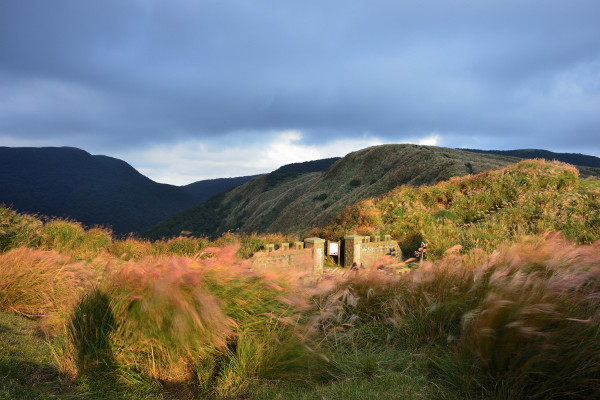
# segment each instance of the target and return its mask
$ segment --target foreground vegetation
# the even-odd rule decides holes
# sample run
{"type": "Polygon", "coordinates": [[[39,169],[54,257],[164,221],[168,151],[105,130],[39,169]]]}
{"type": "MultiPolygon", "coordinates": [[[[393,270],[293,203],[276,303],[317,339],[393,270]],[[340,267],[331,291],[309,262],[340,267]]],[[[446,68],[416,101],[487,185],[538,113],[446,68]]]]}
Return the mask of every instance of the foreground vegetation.
{"type": "Polygon", "coordinates": [[[600,247],[597,218],[598,184],[593,181],[580,181],[569,166],[527,161],[507,169],[418,189],[401,188],[377,200],[367,200],[339,217],[347,229],[359,220],[361,229],[387,229],[399,236],[401,221],[425,221],[418,232],[428,234],[439,220],[454,244],[439,245],[427,235],[434,257],[407,273],[397,274],[382,261],[359,271],[329,269],[318,281],[284,267],[254,270],[246,259],[266,241],[286,241],[294,238],[226,235],[215,241],[189,237],[153,242],[130,238],[116,241],[108,231],[99,228],[85,229],[75,222],[55,220],[43,223],[40,219],[0,208],[0,375],[0,398],[218,398],[255,399],[388,398],[434,399],[597,398],[600,394],[600,247]],[[488,200],[514,201],[520,206],[489,213],[488,200]],[[487,241],[468,231],[490,233],[487,241]],[[512,215],[516,228],[509,224],[505,214],[512,215]],[[450,236],[453,228],[464,236],[450,236]],[[559,227],[563,234],[549,232],[559,227]]]}

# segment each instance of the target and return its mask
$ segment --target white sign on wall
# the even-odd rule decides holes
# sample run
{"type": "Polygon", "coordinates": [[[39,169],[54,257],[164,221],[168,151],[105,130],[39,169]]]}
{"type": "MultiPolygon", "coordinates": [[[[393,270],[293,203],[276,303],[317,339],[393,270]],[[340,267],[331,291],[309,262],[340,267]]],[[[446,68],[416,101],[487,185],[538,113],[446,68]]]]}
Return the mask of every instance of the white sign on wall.
{"type": "Polygon", "coordinates": [[[331,255],[339,255],[339,243],[337,242],[329,242],[329,249],[328,254],[331,255]]]}

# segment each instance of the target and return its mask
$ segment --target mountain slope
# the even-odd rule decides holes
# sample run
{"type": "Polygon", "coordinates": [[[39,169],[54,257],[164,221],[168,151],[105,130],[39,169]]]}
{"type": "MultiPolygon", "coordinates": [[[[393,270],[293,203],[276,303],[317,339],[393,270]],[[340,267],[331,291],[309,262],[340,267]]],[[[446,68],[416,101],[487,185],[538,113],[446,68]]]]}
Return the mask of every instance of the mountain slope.
{"type": "Polygon", "coordinates": [[[157,183],[144,176],[124,161],[105,156],[94,156],[80,149],[66,147],[28,148],[16,148],[0,147],[0,202],[10,205],[22,212],[39,213],[50,216],[69,217],[88,225],[109,225],[119,234],[142,231],[163,219],[193,204],[194,200],[192,195],[180,187],[157,183]]]}
{"type": "Polygon", "coordinates": [[[460,176],[510,164],[516,162],[517,158],[492,155],[481,155],[453,149],[402,144],[376,146],[351,153],[336,162],[324,172],[293,173],[277,172],[261,176],[181,212],[153,227],[144,234],[149,237],[156,238],[178,235],[182,231],[189,231],[197,235],[218,235],[229,230],[294,233],[303,233],[317,226],[324,226],[348,206],[368,197],[380,195],[401,184],[418,185],[441,181],[453,176],[460,176]]]}
{"type": "Polygon", "coordinates": [[[192,195],[196,203],[202,202],[208,199],[214,195],[220,193],[233,187],[241,185],[261,175],[253,175],[249,176],[245,176],[229,178],[222,178],[203,180],[186,185],[180,187],[192,195]]]}
{"type": "MultiPolygon", "coordinates": [[[[202,202],[207,200],[214,195],[225,191],[229,189],[243,184],[254,178],[258,177],[263,174],[255,175],[230,178],[222,178],[198,181],[181,187],[193,195],[197,203],[202,202]]],[[[270,182],[272,182],[297,176],[304,173],[324,171],[332,165],[336,161],[341,158],[338,157],[287,164],[279,168],[271,173],[270,182]]]]}

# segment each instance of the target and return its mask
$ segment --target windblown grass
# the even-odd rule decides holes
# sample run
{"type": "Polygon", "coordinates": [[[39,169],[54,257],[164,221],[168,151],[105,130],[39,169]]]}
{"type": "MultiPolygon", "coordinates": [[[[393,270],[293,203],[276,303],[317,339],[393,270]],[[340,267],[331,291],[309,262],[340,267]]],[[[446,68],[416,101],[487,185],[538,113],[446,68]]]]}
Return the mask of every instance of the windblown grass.
{"type": "Polygon", "coordinates": [[[355,390],[364,394],[363,382],[401,382],[403,374],[427,381],[436,391],[424,391],[403,383],[402,390],[451,398],[594,398],[600,385],[599,307],[600,244],[577,246],[556,235],[528,237],[515,244],[502,246],[490,256],[478,251],[461,256],[453,251],[434,263],[424,262],[422,267],[400,275],[388,267],[330,273],[314,284],[288,269],[275,268],[257,272],[236,257],[237,247],[205,248],[195,258],[159,256],[126,261],[107,255],[93,262],[72,263],[71,258],[54,252],[21,248],[0,255],[0,309],[39,319],[54,318],[53,327],[63,326],[52,345],[60,373],[79,380],[99,372],[130,382],[158,382],[183,385],[200,397],[234,397],[246,393],[259,393],[267,380],[300,386],[306,398],[311,398],[301,382],[341,382],[319,385],[321,394],[349,387],[342,382],[356,381],[355,390]]]}
{"type": "Polygon", "coordinates": [[[81,298],[74,308],[64,331],[64,338],[56,350],[61,371],[74,377],[95,371],[114,371],[130,382],[152,380],[190,385],[194,384],[198,389],[220,395],[235,395],[254,380],[261,378],[309,377],[311,369],[319,370],[319,354],[305,347],[294,315],[307,305],[298,287],[299,281],[288,273],[284,275],[272,270],[266,275],[252,271],[247,263],[236,259],[236,247],[205,249],[206,256],[202,254],[195,258],[148,258],[138,261],[117,262],[108,266],[99,287],[81,298]]]}
{"type": "Polygon", "coordinates": [[[66,255],[70,255],[73,259],[90,261],[106,253],[125,261],[142,259],[149,256],[177,256],[194,257],[208,247],[223,247],[235,244],[239,244],[238,256],[244,259],[249,258],[267,243],[297,242],[297,237],[274,234],[236,234],[228,232],[213,241],[203,237],[181,236],[163,240],[151,241],[131,235],[121,239],[114,238],[110,229],[98,227],[86,228],[79,222],[60,219],[51,219],[44,222],[38,217],[25,214],[20,214],[10,209],[0,206],[0,253],[14,248],[25,247],[47,250],[54,250],[66,255]]]}
{"type": "Polygon", "coordinates": [[[70,258],[52,251],[44,251],[25,248],[19,248],[0,254],[0,310],[12,312],[31,318],[43,319],[46,327],[51,330],[56,328],[64,314],[74,305],[79,295],[83,293],[94,284],[95,275],[87,265],[70,262],[70,258]]]}
{"type": "Polygon", "coordinates": [[[575,246],[558,235],[545,237],[529,238],[511,246],[502,246],[490,256],[466,257],[450,255],[435,263],[424,263],[423,267],[401,276],[390,275],[376,269],[354,272],[337,283],[336,288],[323,303],[320,314],[313,322],[314,330],[331,343],[349,343],[359,340],[368,343],[429,352],[432,376],[465,397],[518,398],[589,398],[597,395],[600,384],[600,343],[598,339],[600,332],[600,241],[591,246],[575,246]]]}
{"type": "Polygon", "coordinates": [[[40,239],[39,236],[39,230],[43,223],[37,218],[33,216],[24,214],[19,214],[11,209],[0,205],[0,253],[14,248],[21,247],[32,247],[39,246],[40,239]]]}

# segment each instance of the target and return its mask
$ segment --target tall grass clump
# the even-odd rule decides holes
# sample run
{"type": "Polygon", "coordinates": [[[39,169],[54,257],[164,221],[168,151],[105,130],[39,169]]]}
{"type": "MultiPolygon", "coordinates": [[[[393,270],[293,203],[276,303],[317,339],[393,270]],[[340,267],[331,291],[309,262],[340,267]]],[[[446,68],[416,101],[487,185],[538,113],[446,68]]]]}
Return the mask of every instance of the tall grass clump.
{"type": "Polygon", "coordinates": [[[477,307],[463,317],[464,328],[462,341],[462,350],[474,355],[488,379],[484,380],[490,391],[499,380],[514,389],[502,391],[508,397],[515,393],[527,398],[590,398],[599,395],[600,379],[600,307],[600,241],[593,245],[576,247],[557,236],[540,242],[524,243],[498,250],[479,271],[481,281],[486,284],[485,295],[477,307]]]}
{"type": "Polygon", "coordinates": [[[85,229],[80,223],[66,220],[57,219],[46,222],[40,229],[40,248],[46,250],[55,250],[61,253],[71,255],[76,258],[81,259],[92,259],[98,256],[102,250],[107,250],[112,242],[112,233],[106,229],[98,228],[85,229]]]}
{"type": "Polygon", "coordinates": [[[214,395],[234,395],[256,379],[270,377],[283,377],[291,371],[302,371],[306,377],[307,359],[317,357],[304,347],[298,336],[294,316],[304,304],[294,278],[273,272],[263,275],[251,270],[248,264],[237,260],[235,247],[222,248],[208,248],[194,259],[188,257],[150,258],[117,262],[108,266],[96,291],[82,298],[73,309],[62,343],[56,350],[62,371],[76,376],[96,370],[113,370],[129,381],[150,380],[187,384],[214,395]]]}
{"type": "MultiPolygon", "coordinates": [[[[95,297],[106,299],[101,301],[95,300],[96,308],[103,310],[103,316],[93,321],[101,326],[102,335],[108,338],[102,342],[103,349],[93,349],[92,353],[105,353],[109,349],[112,360],[103,359],[103,363],[117,365],[123,374],[131,379],[152,378],[163,381],[183,382],[190,381],[195,370],[194,363],[202,363],[211,357],[211,353],[224,346],[233,326],[232,321],[221,312],[217,299],[201,285],[202,271],[190,267],[190,260],[181,258],[161,261],[152,259],[140,262],[131,261],[117,266],[105,276],[102,287],[95,297]],[[110,343],[110,350],[105,343],[110,343]]],[[[75,310],[72,327],[70,331],[72,341],[78,354],[90,352],[86,332],[95,331],[94,327],[81,327],[81,315],[90,308],[84,299],[75,310]]],[[[80,365],[80,369],[85,370],[89,365],[80,365]]],[[[85,357],[78,356],[77,360],[81,362],[85,357]]]]}
{"type": "Polygon", "coordinates": [[[31,318],[40,319],[44,322],[43,326],[52,331],[81,294],[85,292],[94,283],[95,275],[87,265],[70,262],[70,258],[52,251],[44,251],[25,248],[17,248],[0,255],[0,310],[7,312],[13,312],[31,318]]]}
{"type": "Polygon", "coordinates": [[[201,238],[182,236],[177,237],[166,240],[152,242],[151,247],[153,255],[160,255],[181,256],[194,257],[210,244],[209,240],[200,236],[201,238]]]}
{"type": "Polygon", "coordinates": [[[139,260],[152,254],[153,252],[152,243],[146,240],[134,238],[132,235],[124,239],[115,241],[109,246],[109,254],[126,261],[133,260],[139,260]]]}
{"type": "Polygon", "coordinates": [[[65,220],[55,219],[45,223],[41,229],[41,249],[48,250],[52,249],[61,252],[70,252],[75,249],[80,247],[86,231],[80,223],[65,220]]]}
{"type": "Polygon", "coordinates": [[[365,344],[392,345],[404,349],[414,349],[419,347],[446,343],[449,337],[458,337],[461,329],[461,316],[476,304],[476,293],[471,291],[473,285],[472,272],[467,270],[453,271],[449,265],[436,265],[435,276],[432,272],[433,264],[425,262],[422,267],[407,274],[398,275],[375,267],[348,273],[337,280],[335,288],[327,298],[322,301],[320,313],[313,322],[313,330],[322,331],[327,338],[337,342],[351,340],[352,342],[361,341],[365,344]]]}
{"type": "Polygon", "coordinates": [[[17,213],[11,209],[0,205],[0,253],[13,248],[22,247],[35,247],[39,246],[40,238],[40,230],[42,223],[38,218],[29,215],[17,213]]]}

